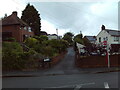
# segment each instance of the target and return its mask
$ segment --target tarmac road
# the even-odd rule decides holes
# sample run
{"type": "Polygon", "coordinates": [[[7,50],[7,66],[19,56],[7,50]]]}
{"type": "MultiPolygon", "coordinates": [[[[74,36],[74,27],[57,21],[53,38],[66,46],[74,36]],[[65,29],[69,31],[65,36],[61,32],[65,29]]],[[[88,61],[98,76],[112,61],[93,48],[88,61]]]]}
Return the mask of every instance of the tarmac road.
{"type": "Polygon", "coordinates": [[[3,84],[2,82],[3,88],[118,88],[118,72],[109,72],[111,73],[107,73],[91,74],[81,74],[65,75],[50,75],[46,76],[32,77],[11,77],[3,78],[3,84]]]}

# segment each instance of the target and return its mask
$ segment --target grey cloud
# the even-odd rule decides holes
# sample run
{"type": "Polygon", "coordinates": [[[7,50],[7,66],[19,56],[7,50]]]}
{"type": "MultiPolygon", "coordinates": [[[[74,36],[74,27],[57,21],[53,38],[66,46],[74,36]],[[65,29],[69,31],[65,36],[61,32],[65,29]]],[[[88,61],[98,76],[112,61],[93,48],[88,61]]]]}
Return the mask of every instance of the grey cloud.
{"type": "MultiPolygon", "coordinates": [[[[93,14],[90,10],[90,6],[93,5],[97,4],[98,2],[97,3],[87,2],[88,3],[84,2],[71,2],[73,3],[69,2],[70,3],[64,2],[33,2],[35,3],[31,3],[38,9],[40,13],[42,18],[50,22],[56,26],[57,28],[64,29],[69,29],[73,32],[75,33],[79,33],[79,31],[83,31],[81,32],[86,33],[91,35],[95,34],[94,35],[99,32],[100,28],[101,25],[104,24],[109,27],[112,28],[117,28],[117,17],[116,13],[117,11],[113,10],[116,8],[111,8],[111,10],[105,10],[108,11],[104,13],[99,15],[93,14]]],[[[114,4],[112,5],[117,5],[115,4],[114,4]]],[[[111,6],[109,7],[114,7],[112,6],[111,6]]],[[[104,2],[103,3],[105,6],[104,2]]]]}

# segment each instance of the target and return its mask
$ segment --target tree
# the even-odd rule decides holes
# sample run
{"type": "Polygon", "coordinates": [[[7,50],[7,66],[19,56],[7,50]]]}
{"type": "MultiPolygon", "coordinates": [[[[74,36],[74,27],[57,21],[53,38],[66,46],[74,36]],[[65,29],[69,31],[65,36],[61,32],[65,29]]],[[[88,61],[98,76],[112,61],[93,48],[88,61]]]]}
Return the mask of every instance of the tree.
{"type": "Polygon", "coordinates": [[[74,35],[73,33],[69,32],[65,33],[65,35],[67,35],[71,37],[75,36],[74,35]]]}
{"type": "Polygon", "coordinates": [[[84,44],[83,37],[83,35],[81,34],[79,34],[74,37],[74,41],[80,43],[80,44],[84,44]]]}
{"type": "Polygon", "coordinates": [[[74,35],[74,34],[70,32],[66,32],[68,33],[65,33],[63,39],[67,41],[69,41],[67,42],[71,45],[73,42],[72,38],[74,35]]]}
{"type": "Polygon", "coordinates": [[[28,4],[24,10],[23,9],[21,19],[27,23],[32,29],[32,31],[36,34],[34,35],[38,35],[36,36],[40,35],[41,26],[40,19],[41,21],[40,14],[38,14],[38,12],[33,5],[28,4]]]}

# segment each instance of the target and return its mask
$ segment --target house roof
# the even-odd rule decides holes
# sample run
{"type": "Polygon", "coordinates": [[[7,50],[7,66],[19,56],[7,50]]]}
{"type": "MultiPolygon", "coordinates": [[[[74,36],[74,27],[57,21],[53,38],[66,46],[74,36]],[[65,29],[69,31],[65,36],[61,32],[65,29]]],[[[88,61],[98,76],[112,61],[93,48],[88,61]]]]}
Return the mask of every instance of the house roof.
{"type": "Polygon", "coordinates": [[[28,26],[28,24],[26,23],[21,19],[17,16],[17,12],[13,12],[10,16],[7,17],[2,20],[2,25],[15,25],[28,26]]]}
{"type": "Polygon", "coordinates": [[[56,34],[48,34],[48,36],[59,36],[56,34]]]}
{"type": "Polygon", "coordinates": [[[120,36],[120,31],[116,30],[106,29],[104,30],[108,32],[106,33],[108,33],[112,36],[120,36]]]}
{"type": "Polygon", "coordinates": [[[44,31],[40,31],[40,34],[43,35],[48,35],[47,32],[44,31]]]}
{"type": "Polygon", "coordinates": [[[96,36],[84,36],[90,41],[96,41],[96,36]]]}

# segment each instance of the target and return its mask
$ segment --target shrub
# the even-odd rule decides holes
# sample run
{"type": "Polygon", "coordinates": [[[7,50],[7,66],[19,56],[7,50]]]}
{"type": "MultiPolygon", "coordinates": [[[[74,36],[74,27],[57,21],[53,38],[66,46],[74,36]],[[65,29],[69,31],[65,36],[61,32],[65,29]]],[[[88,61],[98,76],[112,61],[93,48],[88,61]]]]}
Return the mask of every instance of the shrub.
{"type": "Polygon", "coordinates": [[[42,54],[48,57],[50,57],[54,56],[54,55],[56,52],[54,48],[50,46],[46,46],[46,48],[45,46],[43,50],[44,52],[42,54]]]}
{"type": "Polygon", "coordinates": [[[40,44],[44,41],[48,40],[48,37],[44,35],[40,35],[42,36],[34,36],[34,38],[38,40],[40,44]]]}
{"type": "Polygon", "coordinates": [[[48,45],[49,45],[53,48],[54,48],[57,53],[58,53],[62,52],[66,50],[69,44],[66,40],[60,39],[62,40],[51,39],[53,40],[49,40],[48,45]]]}
{"type": "Polygon", "coordinates": [[[22,69],[24,67],[24,63],[22,59],[21,58],[21,54],[23,54],[23,51],[21,46],[16,42],[3,42],[2,46],[3,44],[2,55],[2,61],[3,65],[1,66],[3,66],[3,70],[9,70],[18,69],[22,69]]]}
{"type": "Polygon", "coordinates": [[[3,63],[2,67],[3,65],[3,70],[20,70],[33,68],[37,67],[35,66],[38,65],[38,62],[35,60],[39,58],[35,56],[37,55],[35,54],[39,54],[33,49],[31,49],[27,52],[23,52],[23,50],[19,43],[15,42],[3,42],[3,46],[2,53],[3,54],[2,57],[3,62],[1,63],[3,63]]]}
{"type": "Polygon", "coordinates": [[[60,47],[59,48],[60,53],[61,52],[66,51],[66,50],[69,45],[69,44],[66,40],[60,39],[62,40],[59,40],[60,47]]]}
{"type": "Polygon", "coordinates": [[[30,38],[27,38],[24,42],[27,46],[31,48],[35,46],[38,42],[38,40],[34,38],[28,37],[30,38]]]}

